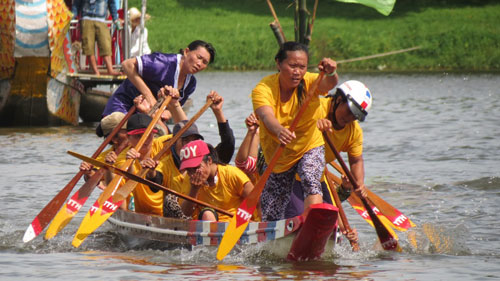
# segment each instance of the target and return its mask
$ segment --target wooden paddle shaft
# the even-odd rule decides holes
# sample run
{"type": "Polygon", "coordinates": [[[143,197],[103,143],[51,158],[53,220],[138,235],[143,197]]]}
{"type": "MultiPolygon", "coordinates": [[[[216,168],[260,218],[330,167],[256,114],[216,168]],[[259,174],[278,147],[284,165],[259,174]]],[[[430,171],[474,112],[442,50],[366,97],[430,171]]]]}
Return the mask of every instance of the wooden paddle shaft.
{"type": "MultiPolygon", "coordinates": [[[[167,96],[155,114],[150,123],[134,148],[135,150],[139,151],[142,147],[146,141],[156,124],[160,119],[163,112],[172,98],[171,96],[167,96]]],[[[114,177],[112,181],[111,181],[100,195],[98,199],[99,206],[102,206],[105,201],[113,194],[118,187],[121,181],[121,177],[114,177]]],[[[119,167],[127,171],[133,163],[134,159],[128,159],[119,167]]]]}
{"type": "MultiPolygon", "coordinates": [[[[379,211],[386,216],[393,216],[393,217],[398,215],[402,213],[401,212],[391,205],[367,188],[365,188],[367,193],[367,197],[368,201],[371,205],[376,206],[379,211]]],[[[333,161],[329,163],[329,164],[333,166],[337,171],[344,175],[346,174],[340,165],[333,161]]]]}
{"type": "MultiPolygon", "coordinates": [[[[326,168],[325,171],[330,189],[334,198],[336,204],[339,210],[339,213],[344,227],[347,232],[351,232],[352,230],[349,224],[341,203],[340,199],[337,192],[335,188],[335,184],[331,178],[333,175],[326,168]]],[[[359,251],[359,244],[355,241],[349,240],[350,243],[353,251],[359,251]]]]}
{"type": "Polygon", "coordinates": [[[159,160],[166,152],[170,151],[170,147],[180,138],[185,131],[189,129],[194,122],[213,104],[213,100],[209,100],[180,130],[170,139],[169,139],[167,143],[160,151],[160,152],[155,155],[153,159],[155,160],[159,160]]]}
{"type": "MultiPolygon", "coordinates": [[[[399,248],[397,241],[389,232],[382,223],[370,206],[365,198],[361,197],[360,198],[372,221],[374,225],[378,236],[383,248],[386,250],[398,250],[399,248]]],[[[324,138],[342,167],[342,168],[353,185],[356,190],[360,188],[358,184],[352,175],[344,161],[332,142],[327,133],[328,132],[323,132],[324,138]]]]}
{"type": "Polygon", "coordinates": [[[129,178],[131,180],[147,185],[151,187],[157,188],[182,198],[193,202],[200,205],[211,208],[221,213],[232,217],[233,214],[225,210],[209,204],[189,196],[183,194],[171,189],[164,186],[140,177],[140,176],[133,174],[109,164],[105,163],[71,151],[68,151],[68,155],[69,154],[84,161],[87,161],[93,165],[101,167],[119,175],[125,177],[129,178]]]}
{"type": "MultiPolygon", "coordinates": [[[[35,218],[28,228],[27,232],[33,227],[35,232],[35,236],[25,235],[23,239],[24,242],[27,242],[31,240],[41,233],[44,228],[50,223],[64,203],[74,187],[85,173],[83,171],[79,171],[55,197],[45,206],[35,218]]],[[[116,135],[123,125],[128,119],[136,110],[135,104],[130,109],[125,116],[119,123],[111,132],[105,139],[97,149],[92,156],[93,159],[99,156],[99,155],[110,142],[115,135],[116,135]]]]}
{"type": "MultiPolygon", "coordinates": [[[[209,100],[176,134],[176,135],[171,138],[168,142],[153,158],[153,160],[157,161],[167,152],[169,152],[171,147],[194,122],[199,118],[208,107],[212,105],[213,101],[209,100]]],[[[134,190],[137,184],[137,181],[127,181],[122,187],[117,190],[113,196],[113,201],[116,202],[120,201],[128,196],[128,194],[134,190]]],[[[142,168],[137,174],[138,177],[142,178],[146,177],[147,173],[152,169],[148,168],[142,168]]]]}

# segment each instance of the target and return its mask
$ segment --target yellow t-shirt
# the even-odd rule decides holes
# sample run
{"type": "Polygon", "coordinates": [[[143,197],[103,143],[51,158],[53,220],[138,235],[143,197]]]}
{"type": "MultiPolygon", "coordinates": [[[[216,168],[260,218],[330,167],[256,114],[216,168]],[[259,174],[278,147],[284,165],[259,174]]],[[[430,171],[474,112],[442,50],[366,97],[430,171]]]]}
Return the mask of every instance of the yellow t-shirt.
{"type": "MultiPolygon", "coordinates": [[[[190,186],[190,179],[186,172],[185,173],[181,173],[174,163],[173,157],[171,153],[170,153],[162,159],[156,169],[157,171],[161,172],[163,176],[163,180],[162,185],[182,194],[189,194],[190,186]]],[[[180,197],[179,204],[181,204],[182,200],[180,197]]]]}
{"type": "MultiPolygon", "coordinates": [[[[321,110],[316,110],[320,107],[319,94],[325,95],[327,93],[321,93],[317,90],[312,98],[306,110],[300,119],[295,130],[296,138],[285,147],[273,170],[274,173],[280,173],[288,170],[302,158],[303,154],[312,149],[324,144],[321,132],[319,130],[316,123],[319,118],[322,118],[321,110]]],[[[287,128],[290,127],[300,108],[296,92],[297,88],[290,99],[284,103],[280,101],[279,76],[279,72],[263,78],[252,91],[252,99],[254,111],[263,106],[270,106],[273,110],[275,116],[281,125],[287,128]]],[[[274,153],[280,144],[278,139],[260,122],[260,137],[261,145],[267,164],[270,161],[274,153]]],[[[303,78],[305,82],[303,93],[304,99],[313,82],[317,79],[318,74],[308,72],[303,78]]]]}
{"type": "MultiPolygon", "coordinates": [[[[246,174],[238,168],[230,165],[217,165],[217,181],[215,186],[208,186],[208,185],[201,187],[196,198],[199,200],[223,209],[231,213],[235,214],[242,201],[241,195],[245,184],[250,181],[246,174]]],[[[230,221],[231,217],[219,213],[219,221],[226,222],[230,221]]],[[[204,207],[198,205],[195,210],[192,218],[197,218],[200,210],[204,207]]]]}
{"type": "MultiPolygon", "coordinates": [[[[101,162],[106,162],[105,159],[106,155],[110,152],[114,150],[114,148],[115,147],[111,146],[99,154],[97,158],[95,159],[101,162]]],[[[100,167],[96,167],[94,168],[98,168],[100,167]]]]}
{"type": "MultiPolygon", "coordinates": [[[[339,130],[333,130],[333,132],[328,132],[328,135],[332,141],[336,149],[340,152],[347,152],[349,155],[354,157],[361,156],[363,151],[363,133],[361,128],[357,120],[356,121],[348,123],[343,129],[339,130]]],[[[323,112],[323,118],[326,118],[329,108],[331,102],[331,98],[320,98],[321,107],[323,112]]],[[[327,163],[328,163],[336,159],[332,151],[328,145],[325,145],[325,159],[327,163]]]]}
{"type": "MultiPolygon", "coordinates": [[[[136,188],[134,189],[132,193],[134,197],[135,211],[137,212],[149,214],[163,215],[163,191],[154,192],[146,185],[141,184],[137,184],[136,188]]],[[[172,137],[172,135],[164,135],[153,140],[151,154],[151,158],[152,158],[161,151],[166,141],[172,137]]],[[[119,166],[126,161],[126,154],[129,149],[129,147],[120,153],[115,164],[118,168],[119,166]]],[[[135,175],[142,169],[138,161],[134,161],[133,164],[134,170],[135,175]]],[[[121,184],[122,185],[126,182],[123,180],[121,184]]]]}

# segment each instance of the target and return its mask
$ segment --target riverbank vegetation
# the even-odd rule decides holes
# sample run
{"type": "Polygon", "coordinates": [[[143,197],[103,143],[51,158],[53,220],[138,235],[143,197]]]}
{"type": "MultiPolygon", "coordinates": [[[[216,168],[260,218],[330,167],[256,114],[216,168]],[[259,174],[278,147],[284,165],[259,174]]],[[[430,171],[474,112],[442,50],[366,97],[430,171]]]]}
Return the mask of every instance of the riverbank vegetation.
{"type": "MultiPolygon", "coordinates": [[[[477,0],[398,0],[391,14],[387,17],[380,14],[374,9],[358,4],[349,4],[328,0],[321,0],[319,3],[310,45],[311,55],[311,63],[315,64],[323,57],[331,57],[339,61],[419,46],[418,50],[367,60],[340,64],[339,71],[500,71],[500,5],[499,1],[477,0]]],[[[237,70],[274,69],[273,58],[279,46],[269,26],[273,18],[265,0],[148,0],[147,13],[153,17],[146,24],[149,31],[149,43],[153,51],[176,52],[194,39],[202,39],[213,43],[217,51],[216,62],[209,68],[219,70],[237,70]]],[[[294,7],[291,0],[272,0],[274,8],[282,26],[287,40],[294,40],[294,7]]],[[[140,0],[129,0],[129,6],[140,7],[140,0]]],[[[308,8],[312,13],[314,0],[308,0],[308,8]]]]}

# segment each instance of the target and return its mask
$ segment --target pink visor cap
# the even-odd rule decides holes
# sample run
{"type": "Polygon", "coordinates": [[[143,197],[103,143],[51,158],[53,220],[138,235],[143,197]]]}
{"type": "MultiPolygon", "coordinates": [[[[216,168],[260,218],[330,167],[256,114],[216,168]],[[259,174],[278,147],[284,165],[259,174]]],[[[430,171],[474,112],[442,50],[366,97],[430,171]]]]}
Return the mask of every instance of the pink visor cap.
{"type": "Polygon", "coordinates": [[[204,156],[210,153],[209,149],[207,145],[204,141],[200,140],[192,141],[185,145],[183,147],[180,151],[180,161],[181,159],[180,171],[188,168],[194,168],[199,166],[204,156]]]}

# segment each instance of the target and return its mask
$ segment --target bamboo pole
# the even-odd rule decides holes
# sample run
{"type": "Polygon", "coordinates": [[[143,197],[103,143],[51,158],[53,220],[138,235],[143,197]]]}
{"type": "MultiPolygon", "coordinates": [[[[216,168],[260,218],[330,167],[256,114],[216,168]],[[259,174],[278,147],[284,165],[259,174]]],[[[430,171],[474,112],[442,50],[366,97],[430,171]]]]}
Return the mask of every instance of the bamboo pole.
{"type": "Polygon", "coordinates": [[[284,34],[281,26],[279,22],[278,18],[276,14],[273,6],[270,0],[267,0],[267,3],[278,27],[279,31],[284,42],[286,41],[286,38],[284,34]]]}
{"type": "Polygon", "coordinates": [[[277,40],[280,47],[284,44],[285,40],[283,37],[281,32],[280,31],[280,27],[278,22],[274,21],[270,23],[270,28],[272,29],[273,33],[275,36],[277,40]]]}
{"type": "Polygon", "coordinates": [[[298,42],[302,43],[307,45],[306,42],[307,29],[309,16],[309,13],[307,9],[307,4],[306,0],[297,0],[298,6],[298,21],[299,19],[298,25],[299,31],[298,29],[299,38],[298,42]]]}
{"type": "Polygon", "coordinates": [[[314,8],[313,11],[313,15],[311,20],[308,26],[307,33],[307,34],[305,37],[305,44],[308,45],[312,39],[312,33],[315,19],[316,15],[316,13],[318,5],[318,0],[315,0],[314,8]]]}

